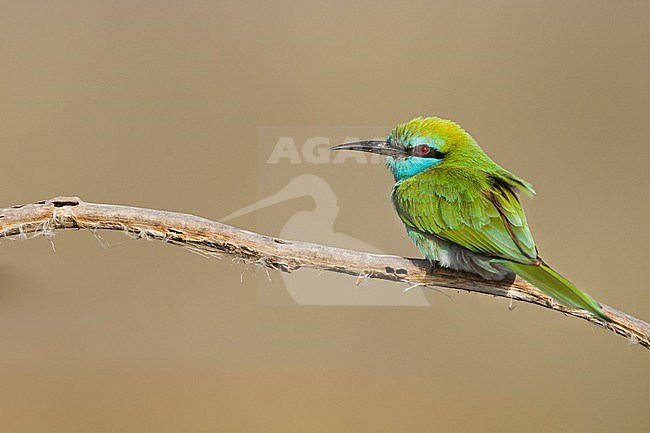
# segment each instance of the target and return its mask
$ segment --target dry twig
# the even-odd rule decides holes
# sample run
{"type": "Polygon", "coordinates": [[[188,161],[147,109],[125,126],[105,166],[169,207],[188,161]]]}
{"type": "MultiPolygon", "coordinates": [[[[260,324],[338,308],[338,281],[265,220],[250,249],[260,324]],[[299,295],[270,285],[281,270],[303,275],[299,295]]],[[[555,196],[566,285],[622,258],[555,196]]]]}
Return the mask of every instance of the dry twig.
{"type": "Polygon", "coordinates": [[[278,239],[243,230],[221,223],[186,214],[123,206],[87,203],[76,197],[57,197],[46,201],[0,209],[0,237],[26,237],[30,235],[53,236],[54,230],[67,229],[111,230],[123,231],[133,237],[160,240],[212,255],[228,254],[248,262],[287,272],[303,267],[325,270],[357,276],[362,274],[368,277],[475,292],[532,303],[583,319],[613,332],[650,349],[650,324],[606,305],[602,307],[610,322],[604,322],[585,311],[562,306],[530,284],[520,279],[498,282],[486,281],[475,275],[438,268],[433,276],[428,273],[429,263],[423,260],[359,252],[310,243],[278,239]]]}

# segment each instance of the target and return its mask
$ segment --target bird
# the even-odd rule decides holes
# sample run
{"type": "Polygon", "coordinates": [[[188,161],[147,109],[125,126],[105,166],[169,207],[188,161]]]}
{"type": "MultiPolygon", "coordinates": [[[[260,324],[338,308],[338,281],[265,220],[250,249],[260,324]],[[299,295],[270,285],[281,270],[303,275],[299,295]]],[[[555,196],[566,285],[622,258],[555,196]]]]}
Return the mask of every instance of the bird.
{"type": "Polygon", "coordinates": [[[432,266],[434,272],[436,266],[477,274],[486,279],[499,281],[514,273],[541,290],[562,305],[585,310],[602,320],[608,320],[599,303],[549,266],[540,256],[530,231],[522,205],[517,194],[522,193],[531,198],[535,193],[531,184],[498,165],[485,153],[474,138],[455,122],[437,117],[417,117],[395,127],[385,140],[370,140],[341,144],[330,149],[335,151],[348,150],[379,154],[383,156],[387,167],[392,173],[395,181],[391,194],[392,203],[410,238],[432,266]]]}

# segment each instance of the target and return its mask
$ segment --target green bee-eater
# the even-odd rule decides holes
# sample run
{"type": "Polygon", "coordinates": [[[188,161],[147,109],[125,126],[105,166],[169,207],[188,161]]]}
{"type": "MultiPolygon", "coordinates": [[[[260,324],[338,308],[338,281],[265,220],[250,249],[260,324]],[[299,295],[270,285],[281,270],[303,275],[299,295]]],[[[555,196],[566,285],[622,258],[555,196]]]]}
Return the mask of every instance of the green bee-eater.
{"type": "Polygon", "coordinates": [[[597,302],[547,265],[539,256],[516,192],[520,191],[529,196],[535,194],[531,184],[502,168],[489,158],[470,135],[454,122],[436,117],[418,118],[396,126],[385,141],[364,141],[334,146],[332,150],[352,150],[382,154],[395,179],[391,195],[394,206],[411,239],[427,259],[444,267],[475,273],[487,279],[500,280],[512,272],[534,285],[562,304],[586,310],[603,319],[608,319],[597,302]]]}

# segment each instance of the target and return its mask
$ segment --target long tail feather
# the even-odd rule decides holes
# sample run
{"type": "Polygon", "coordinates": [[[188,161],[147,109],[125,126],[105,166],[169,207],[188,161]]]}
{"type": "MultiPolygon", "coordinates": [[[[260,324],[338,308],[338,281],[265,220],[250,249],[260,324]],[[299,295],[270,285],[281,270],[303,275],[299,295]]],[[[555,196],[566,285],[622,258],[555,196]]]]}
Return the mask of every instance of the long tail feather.
{"type": "Polygon", "coordinates": [[[502,263],[506,268],[513,272],[526,281],[534,285],[559,302],[566,306],[583,309],[590,312],[601,319],[608,320],[601,307],[593,298],[573,285],[572,283],[548,266],[544,264],[538,266],[522,264],[508,261],[502,263]]]}

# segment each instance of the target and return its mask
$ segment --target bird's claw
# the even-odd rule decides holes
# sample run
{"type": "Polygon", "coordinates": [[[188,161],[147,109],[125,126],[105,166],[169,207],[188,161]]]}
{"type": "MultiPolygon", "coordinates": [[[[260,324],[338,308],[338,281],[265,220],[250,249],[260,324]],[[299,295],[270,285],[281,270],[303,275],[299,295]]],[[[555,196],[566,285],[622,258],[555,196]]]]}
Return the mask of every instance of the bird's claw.
{"type": "Polygon", "coordinates": [[[427,275],[434,275],[436,268],[436,262],[432,260],[429,260],[430,265],[427,272],[427,275]]]}

